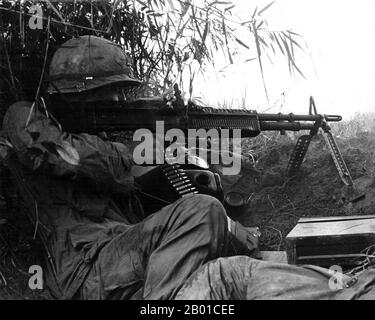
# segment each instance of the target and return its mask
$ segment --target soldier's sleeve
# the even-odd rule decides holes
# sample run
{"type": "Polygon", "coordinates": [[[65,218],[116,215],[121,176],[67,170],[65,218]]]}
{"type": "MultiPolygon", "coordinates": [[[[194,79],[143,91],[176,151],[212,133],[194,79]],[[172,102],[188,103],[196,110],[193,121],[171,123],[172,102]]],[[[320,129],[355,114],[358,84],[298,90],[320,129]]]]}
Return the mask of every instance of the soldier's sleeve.
{"type": "Polygon", "coordinates": [[[9,108],[4,118],[3,129],[12,145],[20,162],[31,170],[68,178],[74,180],[80,180],[90,183],[99,188],[109,189],[115,192],[127,192],[133,189],[134,181],[130,171],[133,164],[132,155],[132,150],[122,144],[105,141],[95,135],[83,134],[70,134],[61,130],[53,119],[35,108],[31,109],[31,104],[27,102],[18,102],[9,108]]]}

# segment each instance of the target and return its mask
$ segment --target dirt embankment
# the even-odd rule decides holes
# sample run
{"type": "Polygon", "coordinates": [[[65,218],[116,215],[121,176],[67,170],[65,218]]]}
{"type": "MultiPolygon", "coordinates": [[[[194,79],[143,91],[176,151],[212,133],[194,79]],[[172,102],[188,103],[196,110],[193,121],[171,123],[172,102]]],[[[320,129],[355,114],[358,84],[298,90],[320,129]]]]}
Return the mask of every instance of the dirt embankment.
{"type": "Polygon", "coordinates": [[[261,244],[261,250],[279,250],[285,248],[284,238],[291,231],[300,217],[315,216],[360,215],[375,214],[375,115],[363,115],[356,118],[352,121],[333,126],[332,130],[345,160],[359,194],[365,193],[366,198],[353,204],[348,200],[351,200],[353,192],[344,185],[338,174],[328,148],[322,135],[316,136],[311,143],[308,152],[299,172],[293,179],[288,177],[286,168],[291,154],[297,139],[302,133],[282,135],[275,133],[264,135],[244,141],[244,149],[250,156],[250,166],[244,168],[239,179],[229,178],[224,178],[224,184],[227,190],[235,190],[251,197],[248,213],[237,218],[246,225],[258,225],[262,231],[261,244]]]}

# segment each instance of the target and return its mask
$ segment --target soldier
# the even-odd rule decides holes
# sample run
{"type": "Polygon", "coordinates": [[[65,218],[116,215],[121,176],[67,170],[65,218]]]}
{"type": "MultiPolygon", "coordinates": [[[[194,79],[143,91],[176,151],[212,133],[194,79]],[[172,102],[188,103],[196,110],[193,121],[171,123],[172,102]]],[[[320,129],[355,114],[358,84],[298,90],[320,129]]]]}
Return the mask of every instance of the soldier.
{"type": "Polygon", "coordinates": [[[139,85],[140,81],[134,78],[126,56],[120,47],[105,39],[93,36],[84,36],[69,40],[58,49],[52,59],[49,73],[51,104],[46,108],[24,101],[16,103],[9,108],[4,118],[3,129],[7,142],[0,145],[7,150],[6,163],[14,176],[19,191],[31,216],[35,217],[35,226],[45,247],[46,271],[48,286],[56,298],[71,299],[172,299],[194,271],[208,261],[227,254],[234,231],[250,249],[252,244],[247,239],[247,230],[228,218],[221,203],[214,198],[204,195],[198,195],[179,200],[148,217],[143,216],[142,207],[138,200],[136,182],[131,173],[133,163],[131,146],[104,140],[96,135],[69,133],[64,130],[47,109],[57,116],[64,111],[55,107],[78,101],[84,103],[88,101],[116,101],[126,99],[126,91],[139,85]]]}

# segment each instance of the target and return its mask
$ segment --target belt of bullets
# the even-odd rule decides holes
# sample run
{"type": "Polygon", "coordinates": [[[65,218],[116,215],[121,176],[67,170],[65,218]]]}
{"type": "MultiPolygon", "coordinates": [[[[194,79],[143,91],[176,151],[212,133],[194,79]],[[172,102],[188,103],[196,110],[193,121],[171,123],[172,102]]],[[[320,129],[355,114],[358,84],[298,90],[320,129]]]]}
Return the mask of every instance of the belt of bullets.
{"type": "Polygon", "coordinates": [[[178,194],[179,198],[184,198],[199,193],[195,187],[183,168],[182,170],[180,164],[166,164],[161,167],[162,174],[163,173],[174,190],[178,194]]]}

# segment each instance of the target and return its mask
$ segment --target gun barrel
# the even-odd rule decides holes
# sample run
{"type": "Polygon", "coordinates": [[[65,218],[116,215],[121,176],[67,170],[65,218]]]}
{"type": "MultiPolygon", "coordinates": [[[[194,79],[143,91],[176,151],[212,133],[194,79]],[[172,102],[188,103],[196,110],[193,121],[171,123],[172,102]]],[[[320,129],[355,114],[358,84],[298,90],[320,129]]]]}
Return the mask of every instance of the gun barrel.
{"type": "Polygon", "coordinates": [[[293,121],[295,122],[281,122],[273,121],[269,122],[265,121],[260,121],[260,125],[261,131],[284,131],[282,130],[288,131],[292,131],[309,130],[313,129],[314,125],[314,123],[299,122],[293,121]]]}
{"type": "Polygon", "coordinates": [[[316,121],[320,119],[323,119],[328,122],[340,122],[342,119],[342,117],[338,115],[296,115],[292,113],[288,114],[284,114],[280,113],[276,114],[260,113],[258,113],[258,119],[261,121],[291,121],[289,122],[297,121],[316,121]]]}

